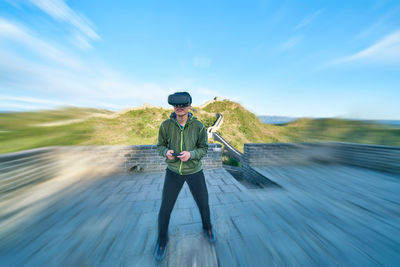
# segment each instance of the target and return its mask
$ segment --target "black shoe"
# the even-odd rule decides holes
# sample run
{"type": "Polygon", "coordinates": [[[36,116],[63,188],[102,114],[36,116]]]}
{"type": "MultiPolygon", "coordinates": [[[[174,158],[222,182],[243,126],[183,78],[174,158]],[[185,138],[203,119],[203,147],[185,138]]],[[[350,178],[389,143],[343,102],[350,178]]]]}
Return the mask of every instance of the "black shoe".
{"type": "Polygon", "coordinates": [[[164,259],[166,252],[166,250],[167,242],[163,242],[161,245],[159,242],[157,242],[154,253],[154,256],[157,261],[162,261],[164,259]]]}
{"type": "Polygon", "coordinates": [[[210,243],[214,243],[216,242],[216,238],[214,232],[212,228],[204,229],[203,227],[203,231],[205,235],[209,241],[210,243]]]}

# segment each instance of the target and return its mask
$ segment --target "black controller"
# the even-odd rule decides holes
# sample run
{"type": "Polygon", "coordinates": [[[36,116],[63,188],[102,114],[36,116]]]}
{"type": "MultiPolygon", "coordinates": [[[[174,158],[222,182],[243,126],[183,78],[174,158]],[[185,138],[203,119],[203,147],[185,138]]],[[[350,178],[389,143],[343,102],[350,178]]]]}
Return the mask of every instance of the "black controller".
{"type": "Polygon", "coordinates": [[[179,153],[171,153],[171,155],[177,157],[177,156],[181,156],[183,154],[179,153]]]}

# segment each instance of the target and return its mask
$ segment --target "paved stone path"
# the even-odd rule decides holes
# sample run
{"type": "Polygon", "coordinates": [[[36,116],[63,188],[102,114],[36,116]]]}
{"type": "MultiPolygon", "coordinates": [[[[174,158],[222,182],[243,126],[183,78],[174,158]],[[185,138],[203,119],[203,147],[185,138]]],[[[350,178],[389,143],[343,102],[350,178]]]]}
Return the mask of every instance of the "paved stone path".
{"type": "Polygon", "coordinates": [[[142,174],[125,174],[101,177],[91,183],[83,181],[51,200],[51,204],[8,235],[0,239],[0,266],[225,266],[398,266],[400,262],[400,181],[398,176],[353,167],[330,165],[266,167],[256,169],[283,187],[277,188],[248,189],[238,182],[224,169],[206,171],[212,222],[217,236],[217,243],[211,246],[202,235],[200,214],[186,184],[180,194],[172,214],[169,230],[170,239],[165,260],[157,265],[152,256],[156,238],[157,220],[164,174],[160,173],[142,174]]]}

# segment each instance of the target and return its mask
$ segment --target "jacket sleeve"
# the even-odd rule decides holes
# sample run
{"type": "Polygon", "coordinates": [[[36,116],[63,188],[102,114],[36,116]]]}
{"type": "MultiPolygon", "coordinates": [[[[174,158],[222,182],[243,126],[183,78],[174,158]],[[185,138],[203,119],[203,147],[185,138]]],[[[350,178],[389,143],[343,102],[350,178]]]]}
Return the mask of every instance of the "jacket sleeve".
{"type": "Polygon", "coordinates": [[[165,157],[168,150],[168,144],[167,140],[168,140],[166,135],[166,131],[164,127],[164,123],[163,122],[160,126],[159,130],[158,137],[157,149],[160,155],[164,157],[165,157]]]}
{"type": "Polygon", "coordinates": [[[207,131],[204,125],[202,125],[202,127],[198,135],[198,137],[196,145],[197,148],[193,150],[190,151],[191,157],[191,159],[195,159],[199,160],[205,156],[208,150],[208,140],[207,131]]]}

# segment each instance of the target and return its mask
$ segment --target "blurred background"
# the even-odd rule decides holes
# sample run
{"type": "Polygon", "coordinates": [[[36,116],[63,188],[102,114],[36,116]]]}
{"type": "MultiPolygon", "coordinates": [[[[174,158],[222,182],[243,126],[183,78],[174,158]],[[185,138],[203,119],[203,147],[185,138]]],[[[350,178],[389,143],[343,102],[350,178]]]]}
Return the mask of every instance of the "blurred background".
{"type": "Polygon", "coordinates": [[[193,97],[193,114],[208,127],[214,126],[219,112],[224,119],[215,133],[234,148],[229,149],[210,136],[212,156],[205,161],[220,167],[206,172],[212,215],[219,243],[211,248],[198,234],[200,219],[195,204],[187,188],[182,191],[172,217],[172,240],[167,265],[174,266],[266,266],[397,266],[400,261],[399,173],[400,123],[400,3],[394,0],[310,1],[95,1],[61,0],[0,0],[0,266],[153,266],[152,252],[164,173],[158,170],[165,167],[155,151],[160,123],[173,111],[167,103],[168,94],[178,91],[188,91],[193,97]]]}
{"type": "MultiPolygon", "coordinates": [[[[333,2],[307,1],[307,3],[262,1],[251,1],[244,3],[226,1],[193,3],[151,1],[144,3],[122,1],[117,4],[105,1],[90,2],[53,0],[45,1],[36,0],[22,1],[0,1],[0,154],[48,145],[105,144],[153,144],[156,140],[156,129],[160,121],[169,115],[157,107],[168,108],[166,98],[170,92],[186,90],[192,94],[195,106],[199,106],[217,96],[235,102],[258,118],[253,121],[241,120],[242,114],[232,114],[239,123],[234,126],[244,137],[230,137],[240,151],[245,142],[291,142],[311,140],[333,140],[390,145],[398,145],[400,111],[397,106],[400,98],[399,82],[400,44],[400,7],[396,1],[369,1],[333,2]],[[153,110],[150,115],[159,118],[147,120],[136,111],[125,111],[145,104],[153,110]],[[134,131],[136,125],[142,130],[134,131]]],[[[228,135],[229,117],[220,131],[228,135]]],[[[214,112],[227,112],[224,107],[210,108],[214,112]]]]}

